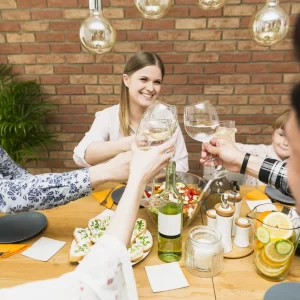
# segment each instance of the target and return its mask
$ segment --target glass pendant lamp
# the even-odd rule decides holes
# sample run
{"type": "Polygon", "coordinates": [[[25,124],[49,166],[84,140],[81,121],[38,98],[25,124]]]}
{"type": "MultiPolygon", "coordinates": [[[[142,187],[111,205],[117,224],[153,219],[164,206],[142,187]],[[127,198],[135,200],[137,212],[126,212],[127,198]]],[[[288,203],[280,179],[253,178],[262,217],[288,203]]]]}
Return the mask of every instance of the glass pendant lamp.
{"type": "Polygon", "coordinates": [[[251,18],[249,26],[249,31],[252,38],[258,45],[265,46],[270,46],[275,44],[282,40],[287,35],[289,28],[290,22],[288,14],[280,7],[278,0],[267,0],[266,4],[251,18]]]}
{"type": "Polygon", "coordinates": [[[224,0],[196,0],[196,4],[202,9],[207,10],[215,10],[220,8],[224,5],[226,1],[224,0]]]}
{"type": "Polygon", "coordinates": [[[169,10],[171,6],[171,1],[173,0],[135,0],[135,4],[137,8],[144,18],[149,19],[157,19],[161,18],[165,15],[166,15],[169,10]]]}
{"type": "Polygon", "coordinates": [[[83,21],[80,28],[80,40],[84,48],[88,51],[93,53],[102,54],[110,51],[114,45],[116,41],[116,31],[106,18],[103,16],[101,4],[101,0],[89,0],[90,16],[83,21]]]}

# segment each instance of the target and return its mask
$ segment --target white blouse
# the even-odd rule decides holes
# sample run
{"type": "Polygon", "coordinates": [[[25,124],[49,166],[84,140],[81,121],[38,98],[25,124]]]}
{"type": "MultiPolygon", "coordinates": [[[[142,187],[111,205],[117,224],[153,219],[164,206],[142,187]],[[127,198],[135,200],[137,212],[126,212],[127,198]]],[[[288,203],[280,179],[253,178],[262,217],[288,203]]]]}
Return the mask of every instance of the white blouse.
{"type": "Polygon", "coordinates": [[[105,300],[137,300],[138,298],[134,276],[128,252],[125,246],[120,241],[113,237],[105,234],[92,248],[92,249],[73,272],[67,273],[58,278],[34,282],[17,286],[10,288],[0,289],[0,300],[22,299],[39,300],[105,300]]]}
{"type": "MultiPolygon", "coordinates": [[[[86,150],[91,143],[95,142],[114,141],[124,137],[120,129],[119,114],[119,105],[115,105],[110,107],[96,113],[95,119],[89,131],[85,135],[78,145],[74,150],[73,158],[76,164],[80,166],[86,167],[90,166],[84,158],[86,150]]],[[[188,165],[188,154],[182,133],[180,128],[178,127],[175,133],[177,138],[176,141],[176,152],[174,158],[176,165],[176,170],[179,172],[187,172],[189,168],[188,165]]]]}

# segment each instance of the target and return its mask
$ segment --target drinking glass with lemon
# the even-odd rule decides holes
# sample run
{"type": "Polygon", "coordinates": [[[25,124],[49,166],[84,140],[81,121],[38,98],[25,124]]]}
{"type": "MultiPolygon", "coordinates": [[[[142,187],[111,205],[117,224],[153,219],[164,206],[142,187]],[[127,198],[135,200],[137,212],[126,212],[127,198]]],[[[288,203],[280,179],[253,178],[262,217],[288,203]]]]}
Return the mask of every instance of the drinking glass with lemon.
{"type": "Polygon", "coordinates": [[[299,239],[299,234],[300,220],[298,215],[295,210],[277,203],[271,205],[269,204],[263,204],[258,206],[247,215],[251,222],[254,232],[253,236],[254,258],[256,270],[259,275],[264,278],[271,281],[282,281],[287,277],[288,271],[295,253],[299,239]]]}

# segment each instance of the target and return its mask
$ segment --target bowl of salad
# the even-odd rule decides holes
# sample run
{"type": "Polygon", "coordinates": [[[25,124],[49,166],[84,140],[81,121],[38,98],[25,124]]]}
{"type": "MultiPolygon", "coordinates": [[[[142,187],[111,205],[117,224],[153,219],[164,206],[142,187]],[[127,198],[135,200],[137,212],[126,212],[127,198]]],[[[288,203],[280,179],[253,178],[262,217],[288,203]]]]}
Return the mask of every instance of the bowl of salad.
{"type": "MultiPolygon", "coordinates": [[[[183,197],[183,227],[189,226],[195,218],[199,211],[204,201],[210,193],[210,189],[204,193],[201,200],[200,197],[201,193],[206,185],[207,181],[196,175],[190,173],[176,172],[176,187],[178,191],[183,197]]],[[[155,195],[158,197],[164,191],[166,186],[165,177],[161,177],[163,178],[156,179],[155,190],[155,195]]],[[[146,208],[147,213],[157,227],[158,221],[158,209],[154,207],[146,208]]]]}

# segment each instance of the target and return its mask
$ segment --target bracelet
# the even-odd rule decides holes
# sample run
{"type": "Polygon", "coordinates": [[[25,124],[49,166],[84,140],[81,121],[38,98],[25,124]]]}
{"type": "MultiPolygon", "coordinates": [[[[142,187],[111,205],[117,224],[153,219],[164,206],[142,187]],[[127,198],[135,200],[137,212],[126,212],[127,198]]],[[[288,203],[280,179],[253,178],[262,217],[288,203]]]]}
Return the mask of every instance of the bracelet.
{"type": "Polygon", "coordinates": [[[244,159],[240,170],[240,174],[245,174],[246,168],[249,160],[250,154],[248,153],[246,153],[244,157],[244,159]]]}

